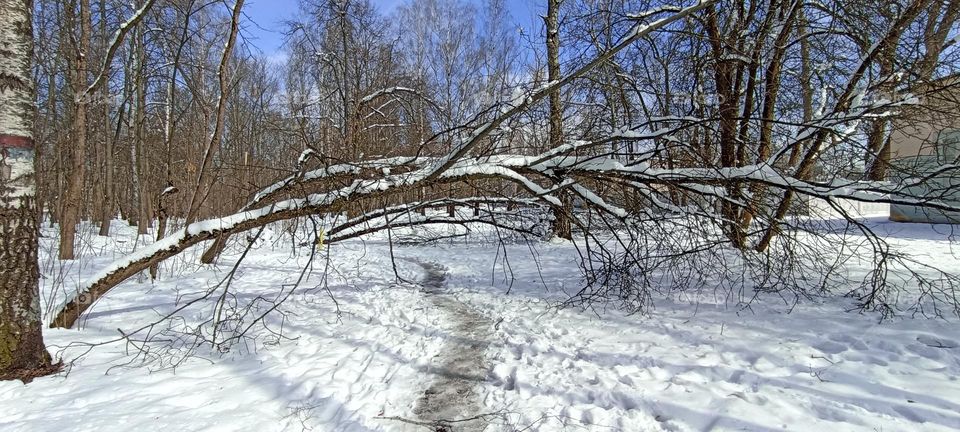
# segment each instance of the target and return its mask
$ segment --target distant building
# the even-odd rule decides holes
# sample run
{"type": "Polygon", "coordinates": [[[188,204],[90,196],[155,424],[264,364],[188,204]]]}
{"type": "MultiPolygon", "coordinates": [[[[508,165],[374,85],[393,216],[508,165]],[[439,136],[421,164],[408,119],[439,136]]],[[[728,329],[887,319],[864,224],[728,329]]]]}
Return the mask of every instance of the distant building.
{"type": "MultiPolygon", "coordinates": [[[[890,180],[905,187],[907,193],[925,200],[940,202],[948,205],[960,207],[960,75],[955,75],[932,82],[918,89],[920,100],[918,105],[905,108],[900,116],[893,121],[893,129],[890,136],[891,166],[890,180]]],[[[946,223],[960,223],[960,212],[945,211],[912,205],[892,204],[890,210],[890,220],[901,222],[946,223]]]]}

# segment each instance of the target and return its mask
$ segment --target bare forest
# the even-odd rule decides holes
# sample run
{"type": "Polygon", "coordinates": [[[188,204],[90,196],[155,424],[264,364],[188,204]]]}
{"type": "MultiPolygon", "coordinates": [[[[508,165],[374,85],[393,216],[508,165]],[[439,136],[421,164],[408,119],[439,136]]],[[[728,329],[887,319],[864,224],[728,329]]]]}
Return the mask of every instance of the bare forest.
{"type": "MultiPolygon", "coordinates": [[[[92,324],[116,290],[154,295],[151,287],[180,286],[214,268],[209,285],[193,294],[165,293],[153,317],[129,318],[108,342],[127,346],[126,362],[179,365],[206,349],[222,354],[269,346],[259,334],[275,335],[279,344],[299,318],[290,305],[305,285],[323,287],[317,298],[341,314],[343,297],[329,281],[351,268],[353,244],[384,252],[377,264],[398,285],[415,283],[403,268],[421,269],[425,295],[474,339],[494,339],[502,323],[466,300],[443,300],[440,287],[460,282],[439,251],[458,243],[496,256],[493,274],[512,273],[502,298],[508,298],[526,263],[537,264],[528,279],[550,292],[550,309],[603,318],[610,313],[652,321],[666,299],[717,299],[739,317],[761,304],[829,304],[843,310],[829,314],[876,322],[907,319],[946,321],[960,319],[960,269],[952,223],[960,223],[960,153],[947,137],[960,127],[960,2],[953,0],[834,1],[774,0],[541,0],[522,3],[534,15],[524,24],[513,0],[406,0],[389,9],[372,0],[299,0],[283,22],[261,22],[243,0],[1,0],[0,5],[0,151],[0,377],[27,380],[75,366],[67,354],[48,355],[41,334],[51,328],[80,328],[88,315],[92,324]],[[265,241],[299,256],[289,282],[256,294],[245,294],[243,276],[273,262],[256,260],[265,241]],[[929,255],[889,234],[898,208],[945,222],[916,237],[951,245],[947,255],[929,255]],[[570,260],[561,290],[549,290],[552,253],[570,260]],[[283,36],[281,52],[264,52],[254,30],[265,27],[283,36]],[[879,219],[864,216],[867,208],[891,209],[879,219]],[[901,150],[906,141],[919,143],[920,153],[901,150]],[[415,248],[431,258],[407,259],[415,248]],[[121,254],[104,252],[119,239],[121,254]]],[[[451,377],[407,412],[381,412],[379,426],[473,431],[479,421],[508,430],[569,430],[536,420],[483,411],[469,394],[459,411],[447,411],[430,394],[464,386],[451,377]]],[[[482,358],[486,344],[447,357],[482,358]]],[[[960,419],[944,413],[929,423],[948,428],[960,419]]],[[[496,376],[496,364],[471,363],[470,369],[489,369],[496,376]]],[[[368,430],[343,422],[328,430],[368,430]]],[[[100,351],[107,340],[82,345],[100,351]]]]}

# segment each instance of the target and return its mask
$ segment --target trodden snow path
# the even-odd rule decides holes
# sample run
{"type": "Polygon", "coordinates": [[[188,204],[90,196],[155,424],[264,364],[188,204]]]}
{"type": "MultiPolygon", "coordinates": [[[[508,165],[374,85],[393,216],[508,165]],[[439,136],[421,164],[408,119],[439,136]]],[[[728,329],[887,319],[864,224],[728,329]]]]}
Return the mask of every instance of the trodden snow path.
{"type": "Polygon", "coordinates": [[[493,325],[489,319],[461,301],[445,290],[446,280],[446,269],[439,264],[410,259],[423,268],[426,274],[422,282],[423,290],[429,300],[445,318],[448,324],[440,351],[432,360],[428,369],[437,377],[417,401],[414,412],[421,421],[437,423],[438,430],[481,431],[487,426],[481,418],[482,404],[477,391],[478,384],[484,382],[490,368],[486,353],[492,333],[493,325]]]}

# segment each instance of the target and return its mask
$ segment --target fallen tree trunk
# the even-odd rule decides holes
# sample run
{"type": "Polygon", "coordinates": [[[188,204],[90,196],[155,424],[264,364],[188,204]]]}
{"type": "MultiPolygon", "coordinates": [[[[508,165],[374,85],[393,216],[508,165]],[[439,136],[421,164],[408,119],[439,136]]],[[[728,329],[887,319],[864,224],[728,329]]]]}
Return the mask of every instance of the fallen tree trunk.
{"type": "Polygon", "coordinates": [[[451,170],[441,178],[427,182],[424,175],[415,176],[410,174],[395,175],[371,180],[357,180],[350,186],[322,194],[316,194],[300,199],[292,199],[225,217],[196,222],[182,229],[172,233],[162,240],[133,253],[127,259],[115,262],[93,277],[88,285],[81,287],[76,294],[61,306],[50,324],[52,328],[71,328],[83,313],[109,290],[130,277],[203,241],[244,232],[274,222],[317,213],[339,212],[353,200],[381,197],[404,193],[427,184],[450,183],[486,177],[500,177],[518,182],[539,198],[552,203],[557,200],[548,194],[547,190],[517,174],[503,175],[509,170],[502,168],[495,173],[490,170],[471,169],[451,170]]]}

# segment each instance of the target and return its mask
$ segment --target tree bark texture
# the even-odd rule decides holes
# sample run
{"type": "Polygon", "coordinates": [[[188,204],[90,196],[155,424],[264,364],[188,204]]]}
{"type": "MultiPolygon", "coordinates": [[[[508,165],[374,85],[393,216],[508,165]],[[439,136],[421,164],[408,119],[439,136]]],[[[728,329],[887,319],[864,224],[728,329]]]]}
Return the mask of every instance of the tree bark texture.
{"type": "Polygon", "coordinates": [[[20,378],[26,381],[51,369],[51,358],[45,347],[42,335],[39,289],[38,247],[39,221],[37,217],[34,164],[35,154],[32,132],[34,118],[34,88],[31,77],[32,41],[32,0],[0,0],[0,158],[0,260],[0,379],[20,378]]]}

